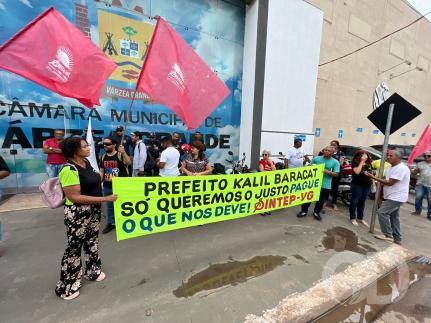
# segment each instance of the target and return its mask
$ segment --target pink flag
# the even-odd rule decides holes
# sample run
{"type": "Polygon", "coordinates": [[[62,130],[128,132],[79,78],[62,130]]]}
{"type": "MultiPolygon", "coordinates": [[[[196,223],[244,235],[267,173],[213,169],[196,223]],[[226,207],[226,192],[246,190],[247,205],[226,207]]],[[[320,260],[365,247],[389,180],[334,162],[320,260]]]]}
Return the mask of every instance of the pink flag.
{"type": "Polygon", "coordinates": [[[228,95],[230,91],[227,87],[208,66],[168,23],[159,17],[148,52],[135,89],[140,90],[149,95],[151,99],[167,106],[179,116],[189,129],[198,128],[211,113],[228,95]]]}
{"type": "Polygon", "coordinates": [[[0,68],[4,69],[22,76],[63,96],[74,98],[89,108],[100,104],[99,100],[103,84],[116,67],[115,63],[106,56],[93,42],[56,10],[52,6],[31,22],[0,47],[0,68]]]}
{"type": "Polygon", "coordinates": [[[415,158],[428,151],[431,150],[431,129],[429,125],[428,125],[422,134],[416,145],[412,151],[410,155],[408,160],[408,164],[412,164],[415,158]]]}

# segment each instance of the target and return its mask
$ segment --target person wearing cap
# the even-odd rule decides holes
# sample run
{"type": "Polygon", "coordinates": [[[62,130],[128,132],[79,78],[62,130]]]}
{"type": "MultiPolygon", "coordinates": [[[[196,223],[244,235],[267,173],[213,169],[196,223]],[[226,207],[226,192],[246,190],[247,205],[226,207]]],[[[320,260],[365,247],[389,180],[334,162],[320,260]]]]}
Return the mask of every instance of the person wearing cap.
{"type": "Polygon", "coordinates": [[[147,151],[149,162],[146,163],[145,168],[145,172],[147,176],[158,176],[159,174],[159,168],[157,167],[156,160],[161,157],[160,156],[160,155],[163,150],[163,148],[158,140],[157,141],[156,134],[153,132],[149,134],[148,138],[150,138],[145,142],[146,148],[147,146],[147,151]]]}
{"type": "Polygon", "coordinates": [[[124,129],[123,126],[118,126],[115,131],[114,133],[114,130],[111,134],[111,137],[114,138],[117,146],[118,147],[121,145],[123,145],[126,153],[130,156],[132,156],[134,151],[133,149],[133,145],[132,138],[129,136],[125,134],[124,137],[123,143],[121,141],[124,133],[124,129]]]}
{"type": "Polygon", "coordinates": [[[133,158],[133,175],[134,177],[139,176],[144,176],[145,174],[145,163],[147,159],[147,150],[146,146],[142,140],[142,133],[137,131],[133,133],[133,140],[135,143],[134,153],[133,158]]]}
{"type": "Polygon", "coordinates": [[[302,147],[302,140],[298,138],[294,139],[294,146],[289,148],[287,152],[287,167],[290,168],[303,167],[305,162],[309,161],[309,158],[305,155],[305,151],[302,147]]]}
{"type": "Polygon", "coordinates": [[[416,196],[415,203],[415,210],[412,214],[420,216],[422,211],[423,198],[426,197],[428,205],[427,214],[428,220],[431,220],[431,151],[424,152],[424,161],[417,164],[416,168],[411,171],[413,175],[419,175],[415,189],[416,196]]]}

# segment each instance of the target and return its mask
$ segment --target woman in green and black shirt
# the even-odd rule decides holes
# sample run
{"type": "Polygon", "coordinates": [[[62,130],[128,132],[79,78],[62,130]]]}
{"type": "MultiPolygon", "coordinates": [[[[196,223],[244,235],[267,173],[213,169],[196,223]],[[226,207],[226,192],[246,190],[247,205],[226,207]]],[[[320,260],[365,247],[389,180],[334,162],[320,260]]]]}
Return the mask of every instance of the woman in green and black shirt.
{"type": "Polygon", "coordinates": [[[62,152],[68,159],[67,163],[60,172],[59,179],[66,196],[66,200],[64,209],[67,232],[68,244],[61,263],[61,274],[55,290],[56,294],[63,299],[70,300],[79,296],[79,290],[81,286],[81,279],[82,273],[88,280],[101,281],[107,276],[101,271],[101,262],[98,250],[99,240],[98,238],[101,214],[101,203],[115,201],[118,196],[112,195],[103,197],[100,174],[93,169],[86,157],[90,156],[90,150],[86,141],[79,137],[66,138],[62,146],[62,152]],[[86,255],[85,271],[81,271],[81,252],[82,246],[86,255]]]}

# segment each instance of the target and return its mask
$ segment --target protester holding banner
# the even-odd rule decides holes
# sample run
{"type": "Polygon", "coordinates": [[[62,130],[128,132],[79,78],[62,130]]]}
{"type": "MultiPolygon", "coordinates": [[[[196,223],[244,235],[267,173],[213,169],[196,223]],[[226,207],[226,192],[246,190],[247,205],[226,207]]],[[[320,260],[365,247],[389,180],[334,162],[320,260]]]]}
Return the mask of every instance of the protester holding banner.
{"type": "Polygon", "coordinates": [[[43,153],[47,154],[46,167],[47,174],[50,178],[57,177],[66,160],[65,156],[62,153],[60,147],[64,139],[65,133],[64,129],[56,129],[54,132],[54,137],[46,140],[43,144],[43,153]]]}
{"type": "Polygon", "coordinates": [[[358,222],[368,227],[368,224],[363,220],[364,216],[365,202],[371,191],[372,179],[365,175],[365,172],[372,172],[372,160],[368,152],[364,150],[358,150],[354,155],[352,159],[352,166],[353,170],[351,186],[352,197],[349,209],[351,222],[354,226],[358,226],[358,222]]]}
{"type": "MultiPolygon", "coordinates": [[[[323,149],[323,155],[315,157],[312,161],[312,165],[324,164],[325,166],[324,174],[322,183],[322,187],[319,199],[316,203],[313,214],[314,219],[321,221],[322,219],[320,213],[326,200],[328,199],[331,189],[332,182],[332,178],[339,176],[340,169],[340,165],[338,161],[332,157],[335,152],[335,148],[333,146],[329,146],[323,149]]],[[[306,203],[301,205],[301,211],[297,215],[299,218],[307,216],[308,210],[311,203],[306,203]]]]}
{"type": "Polygon", "coordinates": [[[178,167],[180,156],[180,154],[178,150],[172,146],[172,141],[169,137],[165,137],[162,141],[162,145],[164,149],[159,160],[157,164],[160,169],[160,176],[164,177],[171,176],[179,176],[180,174],[178,167]]]}
{"type": "Polygon", "coordinates": [[[182,163],[181,170],[184,175],[191,176],[197,176],[208,175],[212,173],[212,166],[207,157],[206,157],[204,152],[205,148],[204,144],[200,141],[194,141],[190,143],[190,153],[188,153],[185,159],[182,163]]]}
{"type": "Polygon", "coordinates": [[[83,274],[88,280],[101,281],[107,276],[101,271],[101,261],[99,255],[99,240],[98,236],[101,216],[101,202],[114,202],[117,198],[116,194],[103,197],[100,174],[95,172],[86,158],[90,155],[90,149],[86,141],[79,137],[70,137],[65,140],[62,146],[62,151],[69,161],[59,174],[59,180],[66,196],[64,211],[65,215],[64,222],[66,226],[68,243],[61,264],[61,272],[60,279],[56,286],[55,291],[58,296],[66,300],[70,300],[79,296],[79,290],[81,286],[81,278],[83,274]],[[86,263],[85,270],[81,271],[81,251],[82,247],[86,256],[86,263]]]}
{"type": "MultiPolygon", "coordinates": [[[[100,168],[100,173],[103,183],[103,192],[104,196],[112,195],[112,177],[129,177],[129,171],[128,166],[131,165],[131,159],[127,154],[123,145],[119,146],[117,152],[115,139],[111,137],[108,137],[103,140],[103,146],[106,153],[101,157],[100,168]]],[[[107,224],[101,233],[105,234],[108,233],[115,228],[114,207],[112,202],[107,202],[107,224]]]]}
{"type": "MultiPolygon", "coordinates": [[[[339,176],[333,178],[332,181],[331,191],[332,199],[332,206],[334,210],[338,210],[337,203],[339,192],[339,186],[340,180],[342,175],[340,170],[340,172],[339,176]]],[[[334,140],[330,142],[330,146],[333,146],[335,150],[333,155],[332,157],[338,161],[340,165],[340,168],[344,163],[345,159],[345,155],[344,154],[340,149],[340,144],[338,140],[334,140]]]]}
{"type": "Polygon", "coordinates": [[[147,150],[146,146],[142,140],[142,133],[140,132],[133,132],[133,137],[135,144],[133,159],[133,175],[134,177],[139,176],[144,176],[145,174],[145,163],[147,159],[147,150]]]}

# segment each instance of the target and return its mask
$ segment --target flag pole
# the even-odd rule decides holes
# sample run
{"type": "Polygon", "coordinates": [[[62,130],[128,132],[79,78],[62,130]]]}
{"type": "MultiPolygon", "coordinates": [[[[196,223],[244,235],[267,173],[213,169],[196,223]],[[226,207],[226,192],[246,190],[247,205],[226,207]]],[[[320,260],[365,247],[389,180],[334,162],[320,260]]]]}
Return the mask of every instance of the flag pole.
{"type": "MultiPolygon", "coordinates": [[[[386,160],[389,139],[392,122],[392,120],[394,109],[395,104],[390,104],[389,109],[387,121],[385,131],[385,135],[380,164],[379,171],[379,177],[383,177],[384,167],[386,160]]],[[[380,193],[382,186],[378,181],[375,196],[373,205],[372,216],[370,226],[370,233],[374,233],[375,223],[377,214],[378,204],[380,193]]]]}
{"type": "Polygon", "coordinates": [[[142,67],[141,72],[136,83],[135,89],[129,108],[128,112],[125,117],[125,124],[123,134],[122,136],[121,143],[123,143],[129,121],[129,117],[131,113],[133,104],[136,96],[137,90],[140,80],[145,68],[147,60],[147,56],[148,57],[152,47],[154,38],[156,34],[159,24],[160,19],[160,15],[155,17],[151,17],[151,19],[156,19],[157,21],[150,43],[149,47],[145,55],[145,59],[142,67]]]}

